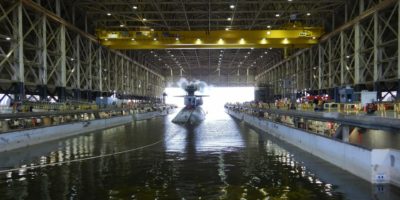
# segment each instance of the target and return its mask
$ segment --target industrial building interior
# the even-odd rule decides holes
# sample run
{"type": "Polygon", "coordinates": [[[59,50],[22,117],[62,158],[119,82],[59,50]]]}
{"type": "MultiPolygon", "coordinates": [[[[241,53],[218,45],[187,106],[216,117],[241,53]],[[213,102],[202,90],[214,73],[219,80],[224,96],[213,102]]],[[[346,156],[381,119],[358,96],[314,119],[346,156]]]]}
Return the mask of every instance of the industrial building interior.
{"type": "Polygon", "coordinates": [[[400,0],[107,0],[0,0],[0,199],[400,199],[400,63],[399,38],[400,0]]]}

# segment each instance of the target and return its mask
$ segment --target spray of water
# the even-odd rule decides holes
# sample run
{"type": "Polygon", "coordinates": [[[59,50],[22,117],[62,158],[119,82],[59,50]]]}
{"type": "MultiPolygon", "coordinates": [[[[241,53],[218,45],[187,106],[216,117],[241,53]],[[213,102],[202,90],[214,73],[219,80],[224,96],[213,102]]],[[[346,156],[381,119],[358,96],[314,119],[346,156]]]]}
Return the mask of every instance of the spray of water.
{"type": "Polygon", "coordinates": [[[180,79],[177,83],[178,87],[182,89],[185,89],[187,85],[188,85],[192,84],[197,85],[199,94],[200,93],[203,94],[210,90],[213,86],[212,85],[208,85],[205,81],[197,80],[189,81],[185,78],[180,78],[180,79]]]}

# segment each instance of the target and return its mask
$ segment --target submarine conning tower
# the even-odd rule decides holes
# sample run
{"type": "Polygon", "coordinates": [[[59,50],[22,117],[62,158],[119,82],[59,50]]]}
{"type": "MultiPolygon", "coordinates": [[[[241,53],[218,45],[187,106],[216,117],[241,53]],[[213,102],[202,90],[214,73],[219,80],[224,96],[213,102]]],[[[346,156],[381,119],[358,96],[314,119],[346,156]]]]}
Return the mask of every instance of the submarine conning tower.
{"type": "Polygon", "coordinates": [[[188,94],[186,95],[190,96],[194,96],[195,91],[199,90],[198,89],[197,85],[193,84],[189,84],[191,85],[187,85],[185,88],[185,90],[188,94]]]}

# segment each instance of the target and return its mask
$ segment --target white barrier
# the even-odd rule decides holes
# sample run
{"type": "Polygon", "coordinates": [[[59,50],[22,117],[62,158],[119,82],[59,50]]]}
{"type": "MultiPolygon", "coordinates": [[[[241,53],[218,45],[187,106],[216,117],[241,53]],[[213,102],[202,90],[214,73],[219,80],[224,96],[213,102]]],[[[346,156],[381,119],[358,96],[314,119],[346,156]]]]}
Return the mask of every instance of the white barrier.
{"type": "Polygon", "coordinates": [[[97,130],[99,130],[115,126],[121,125],[132,122],[132,115],[127,115],[125,116],[121,116],[105,119],[101,119],[89,121],[76,122],[68,124],[64,124],[46,127],[18,131],[0,134],[0,152],[7,151],[36,144],[80,134],[97,130]]]}
{"type": "Polygon", "coordinates": [[[390,183],[397,186],[400,186],[400,151],[391,149],[375,149],[371,150],[315,134],[303,130],[290,127],[250,115],[229,110],[226,110],[228,114],[251,125],[299,148],[329,162],[359,177],[372,183],[390,183]]]}

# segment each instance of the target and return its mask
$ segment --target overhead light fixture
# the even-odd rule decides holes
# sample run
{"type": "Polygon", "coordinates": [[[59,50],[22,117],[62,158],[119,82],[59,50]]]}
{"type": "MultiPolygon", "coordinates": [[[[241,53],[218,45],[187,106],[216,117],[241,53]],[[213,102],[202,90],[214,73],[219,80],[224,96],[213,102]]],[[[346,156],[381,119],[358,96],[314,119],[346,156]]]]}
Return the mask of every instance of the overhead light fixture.
{"type": "Polygon", "coordinates": [[[154,29],[153,28],[149,30],[151,30],[153,33],[154,29]]]}
{"type": "Polygon", "coordinates": [[[251,50],[254,50],[254,47],[251,47],[251,50]]]}
{"type": "Polygon", "coordinates": [[[143,18],[142,21],[147,21],[147,19],[145,18],[143,18]]]}
{"type": "Polygon", "coordinates": [[[12,39],[9,37],[4,38],[8,41],[10,41],[12,39]]]}
{"type": "Polygon", "coordinates": [[[178,41],[179,41],[179,37],[176,37],[175,40],[178,41]]]}
{"type": "Polygon", "coordinates": [[[130,40],[135,41],[135,39],[133,38],[130,40]]]}
{"type": "Polygon", "coordinates": [[[230,17],[228,17],[227,20],[230,21],[233,19],[230,17]]]}
{"type": "Polygon", "coordinates": [[[229,28],[225,28],[226,31],[229,31],[229,28]]]}
{"type": "Polygon", "coordinates": [[[136,10],[138,8],[135,4],[132,8],[136,10]]]}
{"type": "Polygon", "coordinates": [[[309,16],[312,14],[308,12],[306,15],[309,16]]]}
{"type": "Polygon", "coordinates": [[[270,29],[271,27],[271,25],[268,25],[267,28],[270,29]]]}
{"type": "Polygon", "coordinates": [[[230,8],[233,9],[235,8],[235,5],[230,5],[230,8]]]}
{"type": "Polygon", "coordinates": [[[107,16],[111,16],[112,14],[111,13],[107,13],[107,16]]]}
{"type": "Polygon", "coordinates": [[[292,0],[288,0],[288,2],[292,2],[292,0]]]}
{"type": "Polygon", "coordinates": [[[157,41],[157,38],[153,38],[154,41],[157,41]]]}
{"type": "Polygon", "coordinates": [[[120,24],[120,27],[124,27],[125,25],[124,24],[120,24]]]}
{"type": "Polygon", "coordinates": [[[311,38],[315,40],[317,38],[314,36],[311,38]]]}
{"type": "Polygon", "coordinates": [[[267,54],[269,52],[265,51],[264,54],[267,54]]]}
{"type": "Polygon", "coordinates": [[[108,39],[106,38],[103,40],[108,41],[108,39]]]}
{"type": "Polygon", "coordinates": [[[278,13],[274,16],[279,17],[280,17],[280,14],[278,13]]]}

